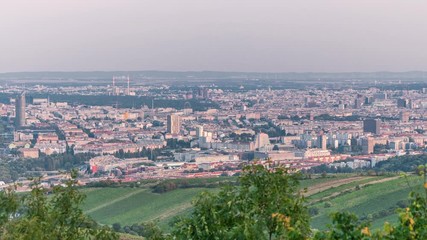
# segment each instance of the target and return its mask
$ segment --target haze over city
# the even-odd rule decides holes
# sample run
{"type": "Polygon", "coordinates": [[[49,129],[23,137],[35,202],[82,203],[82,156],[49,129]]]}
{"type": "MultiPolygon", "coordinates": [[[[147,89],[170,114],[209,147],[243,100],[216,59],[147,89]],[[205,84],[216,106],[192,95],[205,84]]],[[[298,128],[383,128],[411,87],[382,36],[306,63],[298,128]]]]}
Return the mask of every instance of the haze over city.
{"type": "Polygon", "coordinates": [[[120,1],[107,0],[75,1],[19,1],[2,1],[0,9],[0,28],[2,36],[0,40],[0,72],[43,71],[147,70],[176,70],[180,71],[199,70],[261,72],[342,72],[373,71],[410,71],[427,69],[426,44],[427,40],[425,15],[426,1],[370,0],[357,0],[339,1],[335,0],[279,1],[268,0],[262,1],[241,0],[229,1],[224,0],[206,1],[187,0],[175,1],[136,0],[120,1]]]}

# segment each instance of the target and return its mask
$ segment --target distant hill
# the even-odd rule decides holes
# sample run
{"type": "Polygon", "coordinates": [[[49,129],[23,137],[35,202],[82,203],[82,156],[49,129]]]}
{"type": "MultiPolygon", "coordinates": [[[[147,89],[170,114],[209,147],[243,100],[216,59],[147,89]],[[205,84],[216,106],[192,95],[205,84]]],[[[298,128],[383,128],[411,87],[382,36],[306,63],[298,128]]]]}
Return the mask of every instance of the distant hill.
{"type": "Polygon", "coordinates": [[[423,71],[397,72],[354,72],[332,73],[306,72],[265,73],[263,72],[233,72],[211,71],[157,71],[152,70],[148,71],[91,71],[63,72],[59,71],[35,72],[20,72],[0,73],[0,79],[9,80],[23,80],[60,79],[65,80],[70,79],[110,79],[114,76],[128,75],[134,78],[178,79],[253,79],[269,79],[292,80],[320,80],[324,79],[333,80],[349,79],[354,80],[404,80],[418,81],[427,79],[427,72],[423,71]]]}

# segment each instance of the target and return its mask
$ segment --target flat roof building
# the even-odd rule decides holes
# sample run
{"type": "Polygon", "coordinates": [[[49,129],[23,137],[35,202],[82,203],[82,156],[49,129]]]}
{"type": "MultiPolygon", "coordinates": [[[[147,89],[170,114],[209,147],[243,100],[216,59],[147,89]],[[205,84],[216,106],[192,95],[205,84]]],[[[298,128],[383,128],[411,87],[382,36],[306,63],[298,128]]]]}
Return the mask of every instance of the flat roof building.
{"type": "Polygon", "coordinates": [[[379,119],[365,119],[363,122],[363,131],[366,133],[372,133],[378,135],[382,134],[381,133],[381,128],[380,130],[381,124],[381,120],[379,119]]]}

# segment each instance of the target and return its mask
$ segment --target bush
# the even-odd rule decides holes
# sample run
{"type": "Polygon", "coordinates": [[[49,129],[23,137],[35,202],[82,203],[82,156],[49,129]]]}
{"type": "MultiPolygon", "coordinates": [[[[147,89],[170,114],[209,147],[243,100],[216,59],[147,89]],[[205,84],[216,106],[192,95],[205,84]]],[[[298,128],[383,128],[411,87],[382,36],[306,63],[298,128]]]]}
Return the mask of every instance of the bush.
{"type": "Polygon", "coordinates": [[[0,192],[0,239],[10,240],[15,239],[48,239],[46,240],[61,239],[73,240],[82,239],[118,239],[118,236],[107,227],[101,227],[82,213],[80,206],[84,199],[84,195],[79,192],[77,186],[76,173],[72,172],[72,178],[65,183],[65,187],[61,186],[56,186],[51,189],[45,189],[41,187],[39,179],[35,180],[30,193],[23,196],[18,196],[11,190],[4,192],[0,192]],[[47,197],[48,190],[53,193],[50,197],[47,197]],[[19,216],[16,219],[9,216],[19,216]],[[20,211],[25,208],[24,212],[20,211]]]}
{"type": "Polygon", "coordinates": [[[308,209],[308,211],[310,215],[311,216],[315,216],[319,214],[319,209],[316,207],[312,207],[308,209]]]}

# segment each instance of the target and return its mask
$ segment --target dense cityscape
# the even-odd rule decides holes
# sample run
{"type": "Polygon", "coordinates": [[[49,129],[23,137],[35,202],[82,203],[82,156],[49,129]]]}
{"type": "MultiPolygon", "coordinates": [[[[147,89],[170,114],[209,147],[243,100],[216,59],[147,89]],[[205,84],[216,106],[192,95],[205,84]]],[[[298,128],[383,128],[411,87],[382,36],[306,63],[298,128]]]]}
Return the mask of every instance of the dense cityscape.
{"type": "Polygon", "coordinates": [[[238,175],[242,167],[253,162],[268,162],[289,167],[297,171],[317,172],[316,167],[325,166],[338,171],[348,171],[373,168],[377,163],[393,157],[409,154],[414,155],[423,153],[426,140],[427,89],[415,82],[379,81],[364,87],[360,80],[353,88],[316,86],[308,85],[294,89],[267,85],[263,87],[247,89],[244,83],[235,88],[221,87],[215,84],[204,84],[200,81],[188,86],[168,86],[168,82],[151,84],[128,76],[112,76],[110,80],[104,80],[92,86],[80,83],[75,85],[35,84],[21,84],[17,81],[0,85],[2,130],[1,139],[2,158],[11,166],[26,162],[21,169],[12,171],[3,164],[0,179],[2,188],[20,182],[19,191],[30,190],[27,177],[46,176],[43,180],[47,186],[58,184],[68,176],[62,172],[75,168],[80,170],[79,182],[83,185],[92,182],[107,180],[125,182],[134,182],[142,179],[197,178],[238,175]]]}

